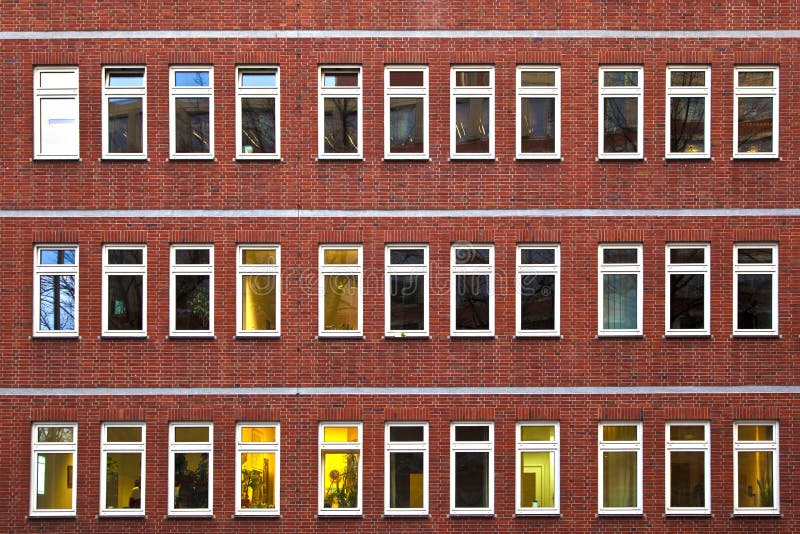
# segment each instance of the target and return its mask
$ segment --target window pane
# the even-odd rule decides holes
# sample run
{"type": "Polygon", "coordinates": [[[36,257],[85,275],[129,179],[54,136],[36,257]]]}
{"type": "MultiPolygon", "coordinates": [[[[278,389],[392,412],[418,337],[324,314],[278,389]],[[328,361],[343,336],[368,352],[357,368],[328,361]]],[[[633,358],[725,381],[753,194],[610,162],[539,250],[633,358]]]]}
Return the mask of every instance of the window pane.
{"type": "Polygon", "coordinates": [[[424,427],[420,426],[391,426],[389,429],[389,440],[392,442],[422,442],[424,439],[424,427]]]}
{"type": "Polygon", "coordinates": [[[773,97],[738,97],[738,151],[753,153],[773,151],[773,97]]]}
{"type": "Polygon", "coordinates": [[[486,70],[482,70],[480,71],[456,71],[455,75],[456,81],[456,86],[461,87],[490,87],[490,71],[486,70]]]}
{"type": "Polygon", "coordinates": [[[275,330],[277,326],[277,306],[276,291],[277,277],[273,275],[244,275],[242,279],[242,329],[247,330],[275,330]]]}
{"type": "Polygon", "coordinates": [[[277,77],[275,72],[261,71],[243,71],[241,74],[241,87],[246,88],[276,87],[276,83],[277,77]]]}
{"type": "Polygon", "coordinates": [[[424,249],[390,249],[389,255],[390,257],[390,265],[423,265],[425,262],[425,253],[424,249]]]}
{"type": "Polygon", "coordinates": [[[40,249],[40,264],[45,265],[75,265],[76,251],[73,249],[62,250],[58,249],[40,249]]]}
{"type": "Polygon", "coordinates": [[[389,83],[391,87],[424,87],[424,74],[422,70],[393,70],[389,72],[389,83]]]}
{"type": "Polygon", "coordinates": [[[555,250],[553,249],[530,248],[521,250],[520,258],[523,265],[531,265],[535,264],[550,265],[555,265],[555,250]]]}
{"type": "Polygon", "coordinates": [[[773,262],[773,250],[770,248],[739,248],[737,251],[737,259],[739,264],[754,264],[763,263],[768,264],[773,262]]]}
{"type": "Polygon", "coordinates": [[[455,485],[454,489],[455,499],[455,507],[460,508],[488,508],[489,494],[489,452],[455,452],[455,485]]]}
{"type": "Polygon", "coordinates": [[[241,427],[241,441],[248,443],[276,443],[276,427],[241,427]]]}
{"type": "Polygon", "coordinates": [[[637,433],[637,426],[629,425],[620,426],[604,425],[603,428],[603,441],[610,441],[614,442],[621,441],[632,442],[638,440],[637,433]]]}
{"type": "Polygon", "coordinates": [[[670,507],[705,507],[705,453],[701,451],[670,451],[670,507]]]}
{"type": "Polygon", "coordinates": [[[107,79],[107,85],[112,88],[119,87],[123,87],[127,88],[132,87],[144,87],[144,70],[115,70],[113,71],[109,71],[107,79]]]}
{"type": "Polygon", "coordinates": [[[669,259],[670,263],[675,264],[701,264],[705,263],[705,249],[699,248],[670,248],[669,251],[670,256],[669,259]]]}
{"type": "Polygon", "coordinates": [[[455,441],[460,442],[489,442],[489,427],[485,425],[459,425],[455,427],[455,441]]]}
{"type": "Polygon", "coordinates": [[[188,426],[174,426],[175,438],[175,442],[180,443],[188,442],[191,443],[197,442],[202,443],[209,443],[209,427],[205,426],[190,427],[188,426]]]}
{"type": "Polygon", "coordinates": [[[358,87],[358,71],[338,70],[325,70],[323,73],[323,87],[358,87]]]}
{"type": "Polygon", "coordinates": [[[458,265],[489,265],[490,261],[490,248],[457,248],[455,254],[455,263],[458,265]]]}
{"type": "Polygon", "coordinates": [[[423,99],[419,97],[393,97],[389,99],[390,117],[389,133],[390,141],[390,153],[424,153],[424,114],[423,99]]]}
{"type": "Polygon", "coordinates": [[[241,454],[241,508],[246,509],[275,509],[275,495],[276,453],[248,452],[241,454]]]}
{"type": "Polygon", "coordinates": [[[520,280],[520,304],[521,330],[555,330],[555,275],[521,275],[520,280]]]}
{"type": "Polygon", "coordinates": [[[358,508],[358,464],[361,455],[357,452],[345,452],[337,453],[322,451],[323,469],[323,496],[324,508],[358,508]]]}
{"type": "Polygon", "coordinates": [[[139,97],[108,97],[108,150],[112,153],[142,153],[143,123],[143,99],[139,97]]]}
{"type": "Polygon", "coordinates": [[[704,286],[705,274],[673,274],[669,276],[670,282],[670,329],[704,329],[704,286]]]}
{"type": "Polygon", "coordinates": [[[210,506],[208,500],[209,478],[209,453],[174,453],[174,509],[206,509],[210,506]]]}
{"type": "Polygon", "coordinates": [[[325,426],[323,434],[323,441],[331,443],[358,442],[358,427],[354,426],[345,427],[325,426]]]}
{"type": "Polygon", "coordinates": [[[77,67],[76,69],[68,72],[59,72],[39,71],[39,84],[40,88],[47,89],[76,88],[78,82],[78,78],[77,67]]]}
{"type": "Polygon", "coordinates": [[[524,87],[555,87],[555,72],[551,71],[522,71],[521,76],[521,85],[524,87]]]}
{"type": "Polygon", "coordinates": [[[175,87],[209,87],[209,71],[175,71],[175,87]]]}
{"type": "Polygon", "coordinates": [[[705,151],[705,97],[670,97],[670,151],[674,153],[693,153],[705,151]]]}
{"type": "Polygon", "coordinates": [[[669,439],[672,441],[701,441],[705,439],[705,427],[702,425],[670,425],[670,432],[669,439]]]}
{"type": "Polygon", "coordinates": [[[407,452],[403,453],[393,452],[390,456],[389,474],[390,478],[390,508],[423,508],[424,482],[423,453],[419,452],[407,452]]]}
{"type": "Polygon", "coordinates": [[[359,321],[359,286],[358,275],[326,275],[324,281],[324,330],[350,331],[358,329],[359,321]]]}
{"type": "Polygon", "coordinates": [[[42,443],[68,443],[74,440],[72,427],[55,427],[38,427],[37,432],[37,442],[42,443]]]}
{"type": "Polygon", "coordinates": [[[36,474],[36,510],[68,510],[72,508],[73,490],[73,453],[37,453],[36,474]]]}
{"type": "Polygon", "coordinates": [[[632,508],[637,506],[637,453],[632,451],[624,452],[603,452],[603,508],[632,508]]]}
{"type": "Polygon", "coordinates": [[[489,307],[490,303],[489,286],[489,275],[457,275],[455,291],[455,329],[460,330],[488,330],[490,326],[489,321],[489,307]]]}
{"type": "Polygon", "coordinates": [[[670,71],[670,85],[674,87],[680,87],[705,86],[705,71],[670,71]]]}
{"type": "Polygon", "coordinates": [[[604,102],[604,136],[603,153],[637,153],[638,133],[638,97],[605,97],[604,102]]]}
{"type": "Polygon", "coordinates": [[[105,507],[109,509],[141,509],[141,471],[142,457],[141,453],[126,453],[108,452],[106,462],[106,484],[105,507]]]}
{"type": "Polygon", "coordinates": [[[139,275],[108,275],[108,330],[141,330],[143,326],[143,277],[139,275]]]}
{"type": "Polygon", "coordinates": [[[521,151],[528,153],[550,153],[555,151],[555,98],[521,98],[520,121],[521,151]]]}
{"type": "Polygon", "coordinates": [[[175,263],[179,265],[206,265],[210,264],[210,257],[211,251],[208,249],[194,249],[180,248],[175,250],[175,263]]]}
{"type": "Polygon", "coordinates": [[[738,507],[743,508],[774,507],[773,464],[773,451],[739,451],[738,456],[738,507]]]}
{"type": "Polygon", "coordinates": [[[637,329],[638,296],[637,274],[603,274],[603,329],[637,329]]]}
{"type": "Polygon", "coordinates": [[[424,275],[391,275],[390,280],[390,330],[424,330],[424,314],[425,306],[424,275]]]}
{"type": "Polygon", "coordinates": [[[241,134],[242,152],[246,154],[253,153],[276,153],[275,134],[276,129],[275,120],[275,98],[241,98],[241,134]]]}
{"type": "Polygon", "coordinates": [[[555,441],[555,427],[548,425],[526,425],[521,427],[521,441],[555,441]]]}
{"type": "Polygon", "coordinates": [[[43,275],[39,277],[40,283],[40,308],[39,329],[44,331],[65,330],[75,330],[74,314],[75,310],[75,275],[43,275]]]}
{"type": "Polygon", "coordinates": [[[208,330],[210,315],[210,283],[208,275],[175,275],[175,330],[208,330]]]}
{"type": "Polygon", "coordinates": [[[129,442],[142,442],[142,428],[137,426],[127,427],[108,426],[106,434],[106,441],[111,442],[118,442],[122,443],[129,442]]]}
{"type": "Polygon", "coordinates": [[[359,249],[324,249],[324,264],[329,265],[339,264],[346,265],[357,265],[358,263],[359,249]]]}
{"type": "Polygon", "coordinates": [[[489,97],[479,97],[463,98],[456,98],[455,124],[456,138],[456,153],[489,153],[490,114],[489,97]]]}
{"type": "Polygon", "coordinates": [[[358,149],[358,98],[324,98],[324,153],[356,153],[358,149]]]}
{"type": "Polygon", "coordinates": [[[143,265],[143,256],[144,254],[142,249],[107,249],[108,265],[143,265]]]}
{"type": "Polygon", "coordinates": [[[603,264],[636,264],[638,261],[638,249],[634,248],[603,248],[603,264]]]}
{"type": "Polygon", "coordinates": [[[739,329],[772,329],[772,274],[737,274],[738,305],[737,309],[739,329]]]}
{"type": "Polygon", "coordinates": [[[49,155],[73,155],[78,153],[79,136],[77,120],[78,114],[76,97],[68,97],[66,98],[43,98],[39,99],[40,111],[40,152],[49,155]]]}
{"type": "Polygon", "coordinates": [[[210,153],[210,139],[209,134],[210,118],[209,107],[210,99],[206,97],[195,98],[179,97],[175,99],[175,144],[177,153],[210,153]]]}
{"type": "Polygon", "coordinates": [[[520,466],[520,507],[531,508],[545,507],[550,508],[555,507],[555,454],[551,452],[522,452],[520,466]]]}
{"type": "Polygon", "coordinates": [[[604,86],[609,87],[624,87],[622,86],[633,87],[638,86],[638,71],[604,71],[604,86]]]}
{"type": "Polygon", "coordinates": [[[242,249],[242,263],[249,265],[275,265],[277,262],[277,251],[273,249],[242,249]]]}
{"type": "Polygon", "coordinates": [[[774,441],[773,433],[774,427],[771,425],[738,425],[738,440],[743,441],[774,441]]]}
{"type": "Polygon", "coordinates": [[[738,71],[738,83],[740,87],[769,87],[773,86],[773,71],[738,71]]]}

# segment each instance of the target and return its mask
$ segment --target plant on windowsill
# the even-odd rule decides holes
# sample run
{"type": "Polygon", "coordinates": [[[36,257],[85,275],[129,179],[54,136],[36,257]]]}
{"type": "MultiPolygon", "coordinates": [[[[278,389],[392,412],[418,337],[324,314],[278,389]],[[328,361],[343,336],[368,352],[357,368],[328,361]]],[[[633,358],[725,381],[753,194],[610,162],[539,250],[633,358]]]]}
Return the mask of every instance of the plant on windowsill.
{"type": "Polygon", "coordinates": [[[358,456],[354,453],[348,453],[346,457],[346,464],[345,469],[341,472],[335,469],[330,471],[328,475],[330,483],[325,493],[324,500],[324,508],[356,508],[358,497],[358,456]]]}
{"type": "Polygon", "coordinates": [[[759,491],[760,507],[773,507],[773,485],[771,480],[767,479],[763,482],[759,479],[756,480],[759,491]]]}

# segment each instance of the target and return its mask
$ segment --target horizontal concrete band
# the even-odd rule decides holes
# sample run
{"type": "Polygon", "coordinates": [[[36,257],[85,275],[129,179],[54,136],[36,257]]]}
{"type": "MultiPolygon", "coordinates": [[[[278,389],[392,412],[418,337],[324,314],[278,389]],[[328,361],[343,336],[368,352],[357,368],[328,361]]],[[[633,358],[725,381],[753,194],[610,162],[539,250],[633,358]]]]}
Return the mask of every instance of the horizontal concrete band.
{"type": "Polygon", "coordinates": [[[0,388],[0,396],[223,396],[316,396],[339,395],[364,396],[448,396],[471,395],[476,396],[565,395],[590,396],[613,395],[653,395],[676,394],[724,395],[737,394],[800,394],[800,386],[754,385],[735,386],[641,386],[619,387],[610,386],[598,387],[420,387],[416,388],[398,387],[365,387],[355,388],[335,387],[191,388],[0,388]]]}

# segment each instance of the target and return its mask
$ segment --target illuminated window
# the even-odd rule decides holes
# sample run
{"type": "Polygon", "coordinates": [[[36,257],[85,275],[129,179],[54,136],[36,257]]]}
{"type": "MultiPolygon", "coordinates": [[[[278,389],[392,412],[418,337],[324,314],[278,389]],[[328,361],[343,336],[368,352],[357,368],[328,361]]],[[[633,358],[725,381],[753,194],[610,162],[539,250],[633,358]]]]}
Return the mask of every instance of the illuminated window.
{"type": "Polygon", "coordinates": [[[32,449],[30,510],[31,516],[53,516],[76,515],[77,438],[77,424],[53,423],[34,423],[32,427],[32,449]]]}
{"type": "Polygon", "coordinates": [[[642,493],[643,489],[642,474],[642,423],[619,422],[617,423],[600,423],[599,430],[598,464],[599,468],[599,485],[598,514],[642,514],[642,493]]]}
{"type": "Polygon", "coordinates": [[[171,251],[170,336],[213,336],[213,313],[214,307],[213,274],[214,262],[212,245],[173,245],[171,251]]]}
{"type": "Polygon", "coordinates": [[[560,157],[560,67],[526,66],[517,68],[517,120],[516,151],[518,159],[554,159],[560,157]]]}
{"type": "Polygon", "coordinates": [[[103,300],[105,308],[103,312],[103,336],[146,336],[146,247],[137,245],[104,245],[103,250],[103,300]]]}
{"type": "Polygon", "coordinates": [[[322,245],[320,249],[320,274],[319,281],[320,301],[319,334],[326,336],[361,336],[362,332],[362,249],[361,245],[322,245]]]}
{"type": "Polygon", "coordinates": [[[170,423],[169,452],[169,515],[212,515],[213,501],[213,423],[190,423],[170,423]]]}
{"type": "Polygon", "coordinates": [[[679,515],[698,514],[709,514],[711,509],[710,504],[710,425],[706,422],[674,422],[666,424],[666,513],[679,515]]]}
{"type": "Polygon", "coordinates": [[[666,335],[706,335],[710,333],[710,252],[708,244],[671,244],[666,246],[666,335]]]}
{"type": "Polygon", "coordinates": [[[643,69],[639,67],[618,66],[620,67],[604,67],[600,69],[599,91],[599,159],[642,159],[643,152],[643,69]]]}
{"type": "Polygon", "coordinates": [[[363,156],[362,129],[362,72],[360,66],[326,66],[319,69],[319,158],[330,159],[359,159],[363,156]]]}
{"type": "Polygon", "coordinates": [[[361,453],[362,449],[362,423],[322,423],[320,427],[319,442],[320,451],[319,508],[320,515],[360,515],[362,506],[362,486],[360,482],[362,478],[361,453]]]}
{"type": "Polygon", "coordinates": [[[779,71],[777,67],[742,67],[734,69],[734,158],[771,158],[778,157],[779,130],[778,125],[778,79],[779,71]]]}
{"type": "Polygon", "coordinates": [[[101,460],[101,515],[143,515],[145,510],[145,425],[140,423],[106,423],[102,425],[101,460]]]}
{"type": "Polygon", "coordinates": [[[734,248],[734,334],[753,335],[776,335],[778,331],[778,248],[776,244],[737,244],[734,248]]]}
{"type": "Polygon", "coordinates": [[[494,481],[493,450],[493,423],[452,423],[451,430],[450,478],[450,511],[452,515],[493,514],[494,481]]]}
{"type": "Polygon", "coordinates": [[[34,248],[34,316],[33,320],[35,336],[77,336],[78,330],[78,247],[67,245],[39,245],[34,248]]]}
{"type": "Polygon", "coordinates": [[[494,67],[485,66],[465,67],[451,68],[451,144],[450,157],[461,159],[490,159],[494,157],[495,138],[494,133],[494,67]]]}
{"type": "Polygon", "coordinates": [[[275,67],[237,67],[237,74],[236,143],[237,158],[246,159],[276,159],[280,157],[280,116],[279,69],[275,67]]]}
{"type": "Polygon", "coordinates": [[[424,423],[387,423],[385,433],[385,512],[392,515],[409,514],[427,514],[428,504],[428,425],[424,423]]]}
{"type": "Polygon", "coordinates": [[[385,158],[390,159],[419,159],[428,157],[428,68],[423,66],[392,66],[385,69],[385,158]]]}
{"type": "Polygon", "coordinates": [[[560,503],[559,472],[559,454],[560,440],[558,423],[544,422],[517,423],[517,439],[516,514],[559,514],[560,503]]]}
{"type": "Polygon", "coordinates": [[[104,78],[102,108],[103,117],[102,121],[103,127],[102,141],[103,159],[142,159],[146,157],[146,133],[147,129],[146,112],[146,72],[144,67],[104,67],[103,72],[104,78]]]}
{"type": "Polygon", "coordinates": [[[735,492],[734,513],[743,515],[750,514],[779,514],[778,443],[778,422],[747,421],[734,423],[734,482],[735,492]]]}
{"type": "Polygon", "coordinates": [[[494,336],[494,247],[490,245],[453,245],[451,249],[451,335],[464,336],[494,336]]]}
{"type": "Polygon", "coordinates": [[[558,335],[560,328],[560,300],[559,296],[560,276],[560,247],[556,245],[522,245],[517,248],[517,329],[517,336],[526,336],[558,335]]]}
{"type": "Polygon", "coordinates": [[[78,67],[36,67],[34,71],[34,159],[79,159],[79,116],[78,67]]]}
{"type": "Polygon", "coordinates": [[[642,334],[642,294],[643,288],[642,245],[614,245],[600,245],[599,250],[599,305],[598,309],[599,321],[598,335],[613,335],[617,336],[642,334]]]}
{"type": "Polygon", "coordinates": [[[278,335],[280,331],[280,250],[278,246],[242,245],[238,248],[237,280],[238,312],[237,335],[243,336],[254,335],[278,335]]]}
{"type": "Polygon", "coordinates": [[[175,159],[214,159],[214,88],[212,67],[188,66],[170,67],[170,158],[175,159]]]}
{"type": "Polygon", "coordinates": [[[236,495],[236,513],[243,515],[278,515],[280,498],[279,447],[280,440],[279,425],[272,423],[238,423],[237,428],[237,445],[236,460],[240,483],[239,490],[236,495]]]}
{"type": "Polygon", "coordinates": [[[668,67],[667,75],[666,157],[671,158],[710,158],[710,93],[711,75],[709,67],[668,67]]]}
{"type": "Polygon", "coordinates": [[[386,336],[398,337],[428,335],[428,296],[429,292],[428,269],[428,247],[423,245],[391,245],[386,247],[386,336]]]}

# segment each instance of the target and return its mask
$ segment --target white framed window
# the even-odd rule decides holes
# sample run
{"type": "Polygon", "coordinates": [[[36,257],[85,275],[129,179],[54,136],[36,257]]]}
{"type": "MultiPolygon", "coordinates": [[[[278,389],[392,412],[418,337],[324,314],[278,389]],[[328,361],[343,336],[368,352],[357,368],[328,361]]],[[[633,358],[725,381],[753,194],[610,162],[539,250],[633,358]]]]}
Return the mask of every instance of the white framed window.
{"type": "Polygon", "coordinates": [[[34,315],[33,320],[35,336],[73,337],[78,335],[78,247],[74,245],[36,245],[34,249],[34,315]]]}
{"type": "Polygon", "coordinates": [[[677,515],[710,514],[711,481],[710,470],[710,424],[706,422],[679,421],[666,423],[666,463],[665,470],[666,492],[665,496],[666,514],[677,515]]]}
{"type": "Polygon", "coordinates": [[[778,331],[778,248],[777,244],[761,243],[741,243],[734,246],[734,335],[777,335],[778,331]]]}
{"type": "Polygon", "coordinates": [[[280,515],[280,425],[276,423],[240,422],[236,428],[236,468],[238,484],[236,490],[236,515],[280,515]]]}
{"type": "Polygon", "coordinates": [[[34,159],[79,159],[79,84],[78,67],[58,66],[34,67],[34,159]]]}
{"type": "Polygon", "coordinates": [[[213,336],[214,328],[214,245],[193,245],[171,245],[170,300],[170,336],[213,336]]]}
{"type": "Polygon", "coordinates": [[[552,336],[560,334],[560,245],[518,245],[517,253],[516,299],[517,297],[516,332],[517,336],[552,336]]]}
{"type": "Polygon", "coordinates": [[[451,144],[450,157],[454,159],[494,159],[495,142],[494,127],[494,66],[454,66],[451,70],[451,144]]]}
{"type": "Polygon", "coordinates": [[[779,514],[779,448],[778,421],[740,421],[734,423],[734,515],[753,515],[779,514]]]}
{"type": "Polygon", "coordinates": [[[494,245],[454,244],[451,248],[451,336],[494,336],[494,245]]]}
{"type": "Polygon", "coordinates": [[[320,159],[361,159],[363,155],[363,103],[362,70],[360,66],[351,65],[337,66],[332,65],[319,67],[319,140],[318,153],[320,159]]]}
{"type": "Polygon", "coordinates": [[[560,510],[560,427],[558,422],[521,422],[516,425],[516,500],[515,513],[521,515],[558,514],[560,510]]]}
{"type": "Polygon", "coordinates": [[[560,66],[518,66],[516,72],[517,84],[516,103],[517,107],[516,144],[516,159],[560,159],[561,122],[560,118],[561,96],[560,66]]]}
{"type": "Polygon", "coordinates": [[[428,103],[428,66],[386,66],[385,71],[385,93],[384,98],[385,120],[385,159],[428,159],[429,112],[428,103]]]}
{"type": "Polygon", "coordinates": [[[610,66],[600,68],[599,75],[599,159],[643,159],[643,68],[634,66],[610,66]]]}
{"type": "Polygon", "coordinates": [[[319,300],[320,304],[319,331],[320,336],[342,337],[361,336],[363,320],[363,254],[361,245],[321,245],[320,249],[319,264],[319,300]]]}
{"type": "Polygon", "coordinates": [[[643,269],[642,244],[607,244],[599,246],[599,264],[598,291],[599,297],[598,316],[598,335],[624,336],[629,335],[642,335],[643,269]]]}
{"type": "Polygon", "coordinates": [[[485,422],[460,422],[451,424],[450,473],[450,514],[455,515],[468,515],[493,514],[494,486],[494,440],[493,423],[485,422]]]}
{"type": "Polygon", "coordinates": [[[604,422],[599,424],[598,471],[599,487],[598,492],[598,514],[627,515],[643,514],[642,437],[642,422],[604,422]]]}
{"type": "Polygon", "coordinates": [[[666,252],[666,335],[710,335],[710,248],[708,244],[667,244],[666,252]]]}
{"type": "Polygon", "coordinates": [[[237,336],[276,336],[280,334],[280,247],[276,245],[239,245],[237,253],[237,336]]]}
{"type": "Polygon", "coordinates": [[[176,516],[210,516],[213,512],[213,423],[197,422],[173,422],[169,428],[169,475],[168,514],[176,516]]]}
{"type": "Polygon", "coordinates": [[[236,96],[237,100],[236,111],[236,149],[237,159],[280,159],[280,75],[278,66],[238,66],[236,73],[236,96]]]}
{"type": "Polygon", "coordinates": [[[214,90],[213,67],[207,66],[172,66],[170,70],[170,158],[175,159],[214,159],[214,90]]]}
{"type": "Polygon", "coordinates": [[[102,120],[102,153],[104,159],[145,159],[147,152],[147,130],[146,67],[123,66],[125,67],[103,67],[102,120]]]}
{"type": "Polygon", "coordinates": [[[700,158],[709,158],[711,142],[710,135],[710,96],[711,74],[710,67],[688,66],[672,66],[667,68],[666,135],[666,157],[679,159],[700,158]]]}
{"type": "Polygon", "coordinates": [[[146,278],[147,262],[146,247],[142,245],[103,245],[103,306],[102,329],[103,336],[146,336],[146,305],[147,287],[146,278]]]}
{"type": "Polygon", "coordinates": [[[143,516],[145,512],[145,423],[118,423],[103,423],[101,430],[101,479],[100,514],[111,516],[143,516]]]}
{"type": "Polygon", "coordinates": [[[390,515],[415,515],[428,514],[428,423],[420,423],[404,422],[402,423],[387,423],[385,430],[385,514],[390,515]]]}
{"type": "Polygon", "coordinates": [[[32,424],[32,438],[30,516],[74,516],[76,512],[77,468],[77,423],[43,422],[32,424]]]}
{"type": "Polygon", "coordinates": [[[319,511],[319,515],[360,515],[362,511],[362,464],[361,460],[362,444],[362,422],[327,422],[320,424],[319,437],[319,511]]]}
{"type": "Polygon", "coordinates": [[[779,67],[754,67],[738,67],[734,69],[734,130],[733,134],[734,158],[776,158],[779,154],[779,67]]]}
{"type": "Polygon", "coordinates": [[[427,245],[387,245],[385,255],[385,290],[386,300],[385,331],[387,337],[428,336],[429,302],[429,255],[427,245]]]}

